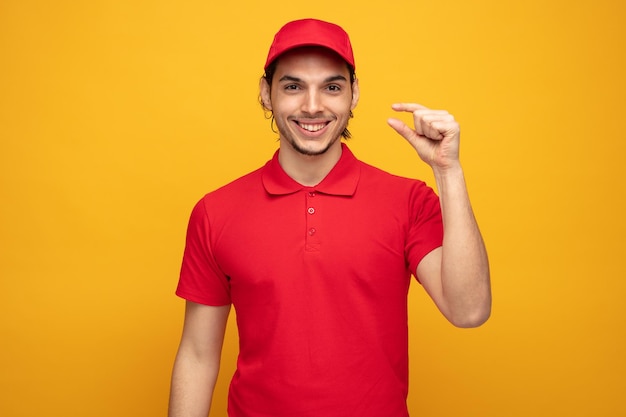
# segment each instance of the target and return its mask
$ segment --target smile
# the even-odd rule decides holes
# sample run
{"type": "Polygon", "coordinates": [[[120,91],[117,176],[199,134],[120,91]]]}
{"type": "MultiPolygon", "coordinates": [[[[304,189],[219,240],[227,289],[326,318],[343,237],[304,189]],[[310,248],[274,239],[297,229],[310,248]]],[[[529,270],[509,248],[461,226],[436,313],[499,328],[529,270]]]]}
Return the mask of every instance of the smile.
{"type": "Polygon", "coordinates": [[[316,132],[322,129],[327,126],[327,123],[307,123],[297,122],[298,126],[307,131],[312,132],[316,132]]]}

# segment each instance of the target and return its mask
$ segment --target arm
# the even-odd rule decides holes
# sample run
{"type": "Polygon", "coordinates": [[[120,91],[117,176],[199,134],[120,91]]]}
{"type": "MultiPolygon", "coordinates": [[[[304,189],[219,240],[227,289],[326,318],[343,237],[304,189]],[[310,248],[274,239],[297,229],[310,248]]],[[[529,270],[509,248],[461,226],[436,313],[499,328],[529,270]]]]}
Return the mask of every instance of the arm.
{"type": "Polygon", "coordinates": [[[459,327],[477,327],[489,318],[491,307],[491,296],[489,266],[485,246],[472,210],[459,157],[459,126],[451,115],[445,111],[431,110],[417,104],[397,104],[392,107],[398,111],[408,111],[413,113],[415,129],[410,128],[398,119],[389,119],[389,124],[413,146],[422,160],[432,167],[441,203],[444,229],[443,246],[425,256],[417,267],[416,273],[425,289],[445,317],[453,324],[459,327]]]}
{"type": "Polygon", "coordinates": [[[214,307],[195,303],[188,301],[186,305],[183,334],[175,361],[172,377],[168,417],[204,417],[208,416],[215,384],[217,379],[224,336],[230,305],[214,307]]]}

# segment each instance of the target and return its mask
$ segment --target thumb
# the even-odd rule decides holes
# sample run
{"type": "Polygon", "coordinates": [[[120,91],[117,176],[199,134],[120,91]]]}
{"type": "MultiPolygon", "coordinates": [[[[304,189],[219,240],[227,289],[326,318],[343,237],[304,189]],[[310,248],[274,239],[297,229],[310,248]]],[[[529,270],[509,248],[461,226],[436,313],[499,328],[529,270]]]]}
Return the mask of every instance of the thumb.
{"type": "Polygon", "coordinates": [[[387,122],[391,127],[408,141],[412,143],[415,139],[416,133],[408,126],[402,121],[398,119],[392,118],[388,118],[387,122]]]}

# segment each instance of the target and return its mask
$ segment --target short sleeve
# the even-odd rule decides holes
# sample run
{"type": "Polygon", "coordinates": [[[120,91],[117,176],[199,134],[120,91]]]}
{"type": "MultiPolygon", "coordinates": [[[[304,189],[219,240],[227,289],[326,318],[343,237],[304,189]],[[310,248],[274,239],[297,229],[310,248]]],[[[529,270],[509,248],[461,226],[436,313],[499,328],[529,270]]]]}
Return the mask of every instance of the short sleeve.
{"type": "Polygon", "coordinates": [[[406,244],[406,254],[409,264],[410,270],[414,275],[418,265],[423,258],[425,256],[433,250],[441,246],[443,241],[443,226],[441,210],[439,199],[435,192],[425,184],[421,182],[417,182],[411,194],[410,209],[411,223],[406,244]]]}
{"type": "Polygon", "coordinates": [[[193,209],[189,220],[184,253],[178,285],[175,294],[189,301],[209,305],[226,305],[231,303],[229,279],[220,269],[215,259],[211,242],[210,222],[205,205],[205,199],[198,202],[193,209]]]}

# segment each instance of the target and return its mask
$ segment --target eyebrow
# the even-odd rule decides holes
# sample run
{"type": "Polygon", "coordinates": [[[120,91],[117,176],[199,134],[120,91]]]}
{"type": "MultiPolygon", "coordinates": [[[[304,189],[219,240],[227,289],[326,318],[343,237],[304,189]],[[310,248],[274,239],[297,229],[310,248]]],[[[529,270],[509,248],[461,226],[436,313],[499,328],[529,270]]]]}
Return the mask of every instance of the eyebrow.
{"type": "MultiPolygon", "coordinates": [[[[327,83],[337,81],[347,81],[346,77],[342,75],[335,75],[330,77],[329,77],[324,80],[324,83],[327,83]]],[[[302,82],[303,80],[297,77],[292,76],[288,75],[285,75],[279,79],[279,82],[287,81],[296,82],[302,82]]]]}

